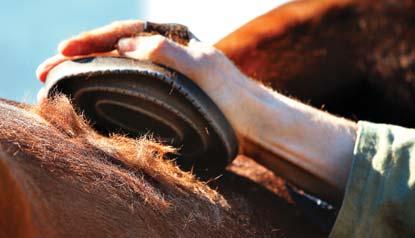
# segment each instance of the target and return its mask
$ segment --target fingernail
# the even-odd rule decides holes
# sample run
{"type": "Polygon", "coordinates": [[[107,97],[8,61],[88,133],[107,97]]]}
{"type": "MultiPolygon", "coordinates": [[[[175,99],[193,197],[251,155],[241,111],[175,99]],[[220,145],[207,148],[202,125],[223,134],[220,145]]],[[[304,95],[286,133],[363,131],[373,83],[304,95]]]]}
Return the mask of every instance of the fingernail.
{"type": "Polygon", "coordinates": [[[63,41],[59,43],[58,46],[58,51],[61,52],[65,49],[67,45],[67,41],[63,41]]]}
{"type": "Polygon", "coordinates": [[[40,103],[47,98],[46,91],[44,87],[43,87],[38,91],[37,96],[37,102],[40,103]]]}
{"type": "Polygon", "coordinates": [[[136,45],[134,39],[130,38],[123,38],[118,41],[117,47],[119,51],[126,52],[134,51],[136,49],[136,45]]]}
{"type": "Polygon", "coordinates": [[[39,65],[36,70],[36,77],[42,82],[44,82],[46,78],[46,77],[43,73],[44,69],[44,65],[43,63],[39,65]]]}

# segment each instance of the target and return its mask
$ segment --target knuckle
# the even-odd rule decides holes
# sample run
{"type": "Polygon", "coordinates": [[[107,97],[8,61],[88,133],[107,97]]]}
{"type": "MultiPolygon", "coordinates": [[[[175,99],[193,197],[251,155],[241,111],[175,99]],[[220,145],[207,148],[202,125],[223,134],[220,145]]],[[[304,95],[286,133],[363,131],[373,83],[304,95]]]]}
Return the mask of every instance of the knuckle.
{"type": "Polygon", "coordinates": [[[107,26],[108,31],[109,30],[116,30],[120,29],[128,24],[128,22],[127,21],[117,20],[112,22],[107,26]]]}
{"type": "Polygon", "coordinates": [[[160,48],[164,47],[167,43],[167,39],[163,36],[159,35],[154,35],[153,37],[152,35],[153,40],[155,43],[156,48],[160,48]]]}
{"type": "Polygon", "coordinates": [[[118,21],[114,21],[109,24],[109,26],[117,26],[123,23],[121,22],[123,21],[116,20],[118,21]]]}
{"type": "Polygon", "coordinates": [[[153,35],[155,36],[151,36],[152,44],[152,55],[155,55],[163,52],[168,46],[168,40],[164,37],[160,35],[153,35]]]}
{"type": "Polygon", "coordinates": [[[200,49],[199,58],[200,60],[205,61],[216,61],[220,60],[223,56],[220,52],[213,47],[211,46],[204,46],[200,49]]]}

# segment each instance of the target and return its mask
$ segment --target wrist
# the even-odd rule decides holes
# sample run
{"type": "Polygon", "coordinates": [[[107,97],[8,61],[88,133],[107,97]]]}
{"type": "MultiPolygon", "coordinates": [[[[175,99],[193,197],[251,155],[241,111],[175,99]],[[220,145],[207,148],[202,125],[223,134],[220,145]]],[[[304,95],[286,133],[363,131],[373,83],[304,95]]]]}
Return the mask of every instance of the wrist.
{"type": "Polygon", "coordinates": [[[249,85],[253,81],[239,71],[226,57],[220,64],[215,64],[219,67],[215,69],[205,69],[204,76],[201,80],[197,82],[200,86],[215,103],[220,109],[227,119],[237,134],[240,134],[243,129],[243,124],[247,117],[249,117],[250,113],[246,111],[245,105],[246,98],[250,90],[252,90],[249,85]]]}
{"type": "Polygon", "coordinates": [[[328,198],[329,196],[324,190],[333,192],[333,196],[340,198],[346,182],[353,154],[353,150],[356,133],[356,124],[343,118],[339,118],[277,93],[249,79],[238,87],[240,94],[234,107],[237,112],[232,123],[240,141],[240,152],[254,158],[259,162],[299,186],[328,198]]]}

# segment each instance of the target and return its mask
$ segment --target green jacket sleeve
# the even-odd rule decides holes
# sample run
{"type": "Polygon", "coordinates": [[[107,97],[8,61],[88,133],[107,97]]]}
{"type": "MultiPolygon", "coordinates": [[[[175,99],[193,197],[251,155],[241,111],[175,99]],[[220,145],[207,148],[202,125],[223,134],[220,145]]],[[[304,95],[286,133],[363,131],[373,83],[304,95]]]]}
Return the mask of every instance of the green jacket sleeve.
{"type": "Polygon", "coordinates": [[[358,122],[359,129],[354,151],[354,157],[344,198],[343,203],[330,237],[415,237],[415,130],[395,126],[362,122],[358,122]]]}

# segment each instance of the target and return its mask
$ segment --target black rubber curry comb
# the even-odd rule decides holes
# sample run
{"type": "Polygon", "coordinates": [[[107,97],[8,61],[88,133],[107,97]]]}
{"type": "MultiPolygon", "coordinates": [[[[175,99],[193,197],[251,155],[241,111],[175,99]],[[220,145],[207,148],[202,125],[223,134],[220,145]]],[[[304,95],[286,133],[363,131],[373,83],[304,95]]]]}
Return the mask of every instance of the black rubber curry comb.
{"type": "Polygon", "coordinates": [[[45,83],[45,88],[48,96],[50,97],[57,93],[63,93],[71,99],[75,107],[84,114],[86,118],[92,122],[95,129],[104,134],[119,133],[134,137],[138,137],[149,133],[162,142],[179,148],[178,163],[185,169],[193,169],[198,173],[214,175],[223,170],[233,159],[237,155],[238,145],[234,131],[223,114],[210,98],[195,84],[183,75],[170,69],[151,63],[124,58],[110,57],[95,57],[63,62],[50,72],[45,83]]]}

